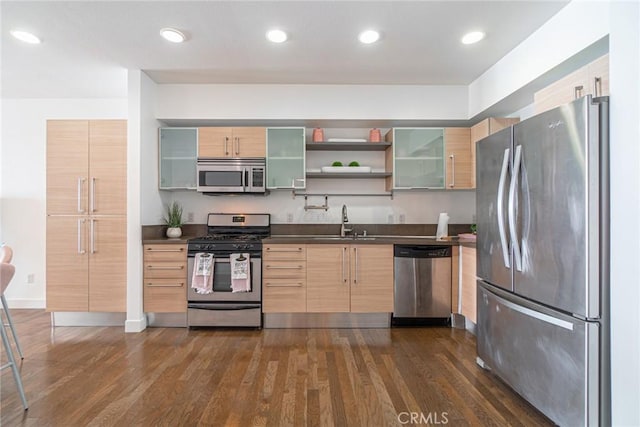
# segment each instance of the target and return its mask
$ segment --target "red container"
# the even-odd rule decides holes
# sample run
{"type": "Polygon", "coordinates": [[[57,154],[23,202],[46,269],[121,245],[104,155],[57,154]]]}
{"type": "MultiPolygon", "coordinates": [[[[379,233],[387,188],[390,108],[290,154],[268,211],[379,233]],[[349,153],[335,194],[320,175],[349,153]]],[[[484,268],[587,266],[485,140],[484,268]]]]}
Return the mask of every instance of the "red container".
{"type": "Polygon", "coordinates": [[[381,133],[379,129],[375,128],[374,128],[370,130],[369,135],[369,141],[372,142],[381,142],[381,133]]]}
{"type": "Polygon", "coordinates": [[[313,131],[312,136],[312,141],[315,142],[320,142],[324,141],[324,134],[323,129],[319,128],[315,128],[313,131]]]}

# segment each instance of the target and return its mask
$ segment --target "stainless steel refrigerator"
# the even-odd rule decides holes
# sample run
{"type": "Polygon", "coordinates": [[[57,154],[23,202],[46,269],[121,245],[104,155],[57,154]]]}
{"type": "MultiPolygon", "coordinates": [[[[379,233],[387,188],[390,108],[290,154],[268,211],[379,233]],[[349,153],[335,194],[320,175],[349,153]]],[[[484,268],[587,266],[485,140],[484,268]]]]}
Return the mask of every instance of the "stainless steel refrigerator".
{"type": "Polygon", "coordinates": [[[478,306],[477,337],[478,363],[492,371],[554,422],[563,426],[610,425],[609,295],[608,98],[587,97],[537,115],[479,141],[477,145],[477,302],[478,306]]]}

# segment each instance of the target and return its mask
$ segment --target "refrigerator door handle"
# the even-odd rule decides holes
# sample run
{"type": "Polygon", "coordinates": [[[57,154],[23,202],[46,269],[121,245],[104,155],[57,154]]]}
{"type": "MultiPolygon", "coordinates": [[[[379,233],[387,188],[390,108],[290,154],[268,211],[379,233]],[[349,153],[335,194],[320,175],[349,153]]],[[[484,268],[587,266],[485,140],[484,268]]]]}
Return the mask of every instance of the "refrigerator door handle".
{"type": "Polygon", "coordinates": [[[512,175],[512,179],[510,184],[508,205],[509,229],[514,255],[516,270],[522,272],[522,259],[516,228],[516,219],[515,206],[516,190],[517,190],[522,158],[522,146],[518,145],[515,150],[513,171],[512,175]]]}
{"type": "Polygon", "coordinates": [[[551,324],[561,327],[568,330],[573,331],[574,325],[570,322],[560,319],[551,316],[528,308],[514,303],[506,300],[498,296],[494,296],[499,300],[500,304],[510,309],[518,312],[522,314],[542,321],[551,324]]]}
{"type": "Polygon", "coordinates": [[[502,249],[503,258],[504,264],[507,269],[511,268],[510,264],[509,249],[504,223],[504,208],[503,204],[504,196],[504,192],[509,162],[510,149],[506,148],[504,151],[504,156],[499,180],[497,196],[497,211],[498,227],[502,249]]]}

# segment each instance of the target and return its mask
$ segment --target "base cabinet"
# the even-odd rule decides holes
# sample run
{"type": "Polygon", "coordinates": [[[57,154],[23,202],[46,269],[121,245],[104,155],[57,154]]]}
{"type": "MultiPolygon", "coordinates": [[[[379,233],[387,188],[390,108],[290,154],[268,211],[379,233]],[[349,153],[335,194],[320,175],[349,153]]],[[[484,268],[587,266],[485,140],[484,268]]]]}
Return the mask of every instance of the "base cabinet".
{"type": "Polygon", "coordinates": [[[183,243],[179,244],[172,244],[144,245],[143,249],[144,275],[144,311],[159,313],[187,313],[187,246],[183,243]]]}
{"type": "Polygon", "coordinates": [[[264,313],[293,313],[306,312],[307,308],[306,295],[306,244],[297,245],[264,245],[263,250],[263,296],[262,309],[264,313]]]}
{"type": "Polygon", "coordinates": [[[468,319],[474,323],[477,323],[477,308],[476,295],[477,291],[476,278],[476,248],[461,246],[460,249],[461,274],[460,279],[461,283],[460,290],[460,314],[464,315],[466,319],[468,319]]]}
{"type": "Polygon", "coordinates": [[[294,313],[298,312],[317,313],[389,313],[393,311],[393,245],[337,244],[309,244],[305,245],[266,245],[263,251],[263,313],[294,313]]]}

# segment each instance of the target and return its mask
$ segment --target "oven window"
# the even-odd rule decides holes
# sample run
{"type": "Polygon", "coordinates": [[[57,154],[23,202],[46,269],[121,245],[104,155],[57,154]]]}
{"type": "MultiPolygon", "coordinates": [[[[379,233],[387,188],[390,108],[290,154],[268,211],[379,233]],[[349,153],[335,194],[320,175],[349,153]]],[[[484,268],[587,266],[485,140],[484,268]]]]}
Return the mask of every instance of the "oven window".
{"type": "MultiPolygon", "coordinates": [[[[230,262],[216,260],[214,264],[214,275],[213,288],[214,292],[232,292],[231,285],[231,266],[230,262]]],[[[250,269],[250,274],[253,278],[253,267],[251,263],[249,263],[250,269]]]]}
{"type": "Polygon", "coordinates": [[[242,187],[242,179],[243,171],[200,171],[199,181],[201,186],[223,187],[225,186],[238,187],[242,187]]]}

